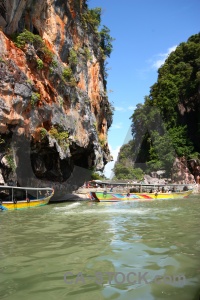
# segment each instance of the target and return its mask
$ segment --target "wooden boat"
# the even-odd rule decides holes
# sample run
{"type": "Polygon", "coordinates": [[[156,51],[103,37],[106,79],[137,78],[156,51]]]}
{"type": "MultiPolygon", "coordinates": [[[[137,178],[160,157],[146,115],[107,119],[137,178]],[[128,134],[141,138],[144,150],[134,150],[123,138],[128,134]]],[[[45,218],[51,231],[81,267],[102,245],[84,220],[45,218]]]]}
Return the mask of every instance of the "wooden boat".
{"type": "Polygon", "coordinates": [[[182,192],[162,193],[123,193],[105,192],[107,191],[101,192],[96,191],[94,192],[90,192],[90,199],[95,201],[105,202],[112,201],[116,202],[117,201],[126,201],[145,200],[162,200],[177,199],[181,199],[186,198],[192,193],[192,189],[188,191],[182,192]]]}
{"type": "Polygon", "coordinates": [[[0,210],[16,210],[27,208],[42,206],[48,204],[50,199],[53,195],[55,191],[51,188],[34,188],[24,187],[4,186],[0,186],[0,210]]]}
{"type": "MultiPolygon", "coordinates": [[[[187,198],[193,191],[192,187],[190,189],[185,185],[180,185],[172,184],[164,187],[163,185],[139,184],[134,184],[134,188],[130,188],[131,184],[126,184],[122,183],[124,184],[119,184],[121,188],[125,189],[127,191],[112,191],[113,185],[112,185],[111,191],[108,191],[106,185],[104,185],[104,190],[99,192],[97,188],[95,191],[90,191],[90,199],[94,201],[105,202],[128,201],[133,201],[144,200],[148,201],[155,200],[161,200],[180,199],[187,198]]],[[[115,186],[114,189],[118,190],[115,186]]]]}

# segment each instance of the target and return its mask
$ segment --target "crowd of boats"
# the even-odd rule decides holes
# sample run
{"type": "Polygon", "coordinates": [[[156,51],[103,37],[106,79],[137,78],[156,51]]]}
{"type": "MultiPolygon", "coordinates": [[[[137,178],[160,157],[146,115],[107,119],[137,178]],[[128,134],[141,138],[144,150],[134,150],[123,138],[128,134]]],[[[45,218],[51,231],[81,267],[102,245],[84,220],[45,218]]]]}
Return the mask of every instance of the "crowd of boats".
{"type": "MultiPolygon", "coordinates": [[[[131,201],[146,200],[144,201],[157,200],[182,199],[189,197],[194,190],[194,185],[182,184],[148,184],[140,183],[118,182],[94,180],[88,183],[77,193],[77,197],[87,199],[91,201],[105,202],[126,201],[131,201]],[[81,193],[82,197],[78,197],[81,193]]],[[[54,193],[54,189],[49,187],[43,188],[22,187],[3,185],[5,186],[0,186],[0,210],[11,210],[28,208],[40,206],[48,204],[54,193]]]]}

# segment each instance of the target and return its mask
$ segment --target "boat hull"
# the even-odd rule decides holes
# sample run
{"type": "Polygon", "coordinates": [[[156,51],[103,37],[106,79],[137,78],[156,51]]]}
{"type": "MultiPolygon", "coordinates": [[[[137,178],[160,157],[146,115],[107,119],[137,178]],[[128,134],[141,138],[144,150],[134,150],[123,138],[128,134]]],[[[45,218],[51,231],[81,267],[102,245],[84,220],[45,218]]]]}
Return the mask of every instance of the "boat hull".
{"type": "MultiPolygon", "coordinates": [[[[28,197],[25,199],[22,198],[23,200],[18,199],[18,200],[12,196],[13,199],[10,201],[0,201],[0,211],[9,210],[18,210],[36,207],[47,205],[54,194],[54,190],[50,188],[44,189],[46,188],[38,189],[36,188],[34,189],[37,193],[37,189],[39,193],[39,191],[44,191],[42,192],[48,191],[47,195],[45,195],[42,197],[37,197],[33,199],[31,199],[28,197]]],[[[1,189],[8,189],[12,190],[12,194],[14,193],[13,190],[29,191],[32,188],[6,187],[2,186],[1,189]]]]}
{"type": "Polygon", "coordinates": [[[42,200],[32,200],[31,202],[23,201],[18,201],[17,203],[9,202],[3,202],[1,206],[1,210],[12,210],[29,208],[33,207],[42,206],[48,204],[51,197],[49,197],[42,200]]]}
{"type": "Polygon", "coordinates": [[[135,201],[142,200],[146,201],[157,200],[161,200],[180,199],[187,198],[192,192],[192,190],[183,192],[165,193],[130,193],[129,195],[125,193],[104,192],[91,192],[90,195],[90,199],[94,201],[107,202],[127,201],[135,201]]]}

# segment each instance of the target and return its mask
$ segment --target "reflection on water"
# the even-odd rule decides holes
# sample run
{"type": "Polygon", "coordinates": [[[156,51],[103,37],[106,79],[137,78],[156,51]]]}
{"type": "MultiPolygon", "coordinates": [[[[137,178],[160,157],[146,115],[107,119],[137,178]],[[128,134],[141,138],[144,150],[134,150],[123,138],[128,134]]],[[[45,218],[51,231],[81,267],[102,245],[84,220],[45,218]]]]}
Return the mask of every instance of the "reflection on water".
{"type": "Polygon", "coordinates": [[[59,204],[54,204],[44,207],[21,211],[0,212],[0,227],[1,231],[0,240],[0,299],[20,300],[65,299],[73,300],[78,299],[97,299],[150,300],[154,299],[162,300],[169,299],[196,300],[200,291],[200,236],[199,232],[200,222],[200,197],[193,197],[183,200],[125,203],[101,203],[79,202],[59,204]]]}

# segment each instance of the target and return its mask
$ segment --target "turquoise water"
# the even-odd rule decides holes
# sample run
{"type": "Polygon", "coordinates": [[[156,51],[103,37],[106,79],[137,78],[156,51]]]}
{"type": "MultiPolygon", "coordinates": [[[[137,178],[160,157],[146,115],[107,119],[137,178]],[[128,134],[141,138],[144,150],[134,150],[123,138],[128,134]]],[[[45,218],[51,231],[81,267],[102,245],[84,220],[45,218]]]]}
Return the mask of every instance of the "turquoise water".
{"type": "Polygon", "coordinates": [[[92,203],[85,201],[56,204],[19,211],[0,212],[0,299],[17,300],[41,300],[46,299],[73,300],[77,299],[90,300],[112,299],[135,300],[166,300],[194,300],[199,299],[200,285],[200,197],[194,197],[184,200],[172,200],[149,202],[121,203],[92,203]]]}

